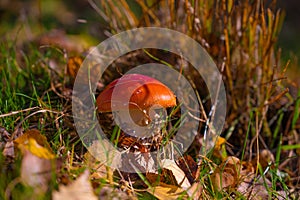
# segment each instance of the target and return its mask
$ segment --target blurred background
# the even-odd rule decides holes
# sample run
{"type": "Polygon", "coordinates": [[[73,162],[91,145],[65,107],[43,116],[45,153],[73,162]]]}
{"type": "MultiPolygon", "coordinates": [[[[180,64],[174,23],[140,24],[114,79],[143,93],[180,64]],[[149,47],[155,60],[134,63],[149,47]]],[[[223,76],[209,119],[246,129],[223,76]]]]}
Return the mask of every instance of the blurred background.
{"type": "MultiPolygon", "coordinates": [[[[93,45],[96,45],[106,37],[105,33],[108,26],[101,16],[101,11],[97,1],[87,0],[83,1],[79,0],[71,1],[73,0],[59,1],[45,0],[41,1],[31,0],[0,0],[0,37],[13,39],[18,44],[25,42],[37,40],[42,34],[52,32],[50,36],[56,37],[60,38],[61,42],[66,42],[68,47],[79,50],[83,50],[93,45]],[[64,38],[64,34],[68,35],[68,40],[64,38]]],[[[277,7],[285,11],[285,18],[279,38],[277,47],[282,49],[282,61],[286,62],[290,60],[290,66],[287,74],[298,83],[298,75],[300,70],[298,66],[298,59],[300,56],[300,38],[299,40],[300,30],[299,22],[300,18],[300,0],[277,0],[277,7]]],[[[137,13],[139,12],[138,7],[132,9],[137,13]]]]}
{"type": "Polygon", "coordinates": [[[298,58],[300,55],[300,45],[299,47],[300,42],[299,38],[300,32],[299,19],[300,21],[300,1],[298,0],[288,0],[290,1],[283,0],[279,0],[278,3],[278,7],[283,9],[285,12],[285,19],[279,39],[278,44],[282,49],[283,58],[285,59],[289,59],[289,57],[294,57],[296,54],[298,58]]]}

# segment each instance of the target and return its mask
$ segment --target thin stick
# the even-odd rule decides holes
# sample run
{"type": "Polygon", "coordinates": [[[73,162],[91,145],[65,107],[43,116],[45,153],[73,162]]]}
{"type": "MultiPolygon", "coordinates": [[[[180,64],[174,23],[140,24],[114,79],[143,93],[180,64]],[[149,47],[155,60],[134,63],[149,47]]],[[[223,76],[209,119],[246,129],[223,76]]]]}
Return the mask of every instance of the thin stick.
{"type": "Polygon", "coordinates": [[[6,117],[18,114],[20,113],[30,111],[38,108],[40,107],[31,107],[33,108],[22,109],[24,110],[12,111],[12,112],[0,115],[0,118],[6,117]]]}

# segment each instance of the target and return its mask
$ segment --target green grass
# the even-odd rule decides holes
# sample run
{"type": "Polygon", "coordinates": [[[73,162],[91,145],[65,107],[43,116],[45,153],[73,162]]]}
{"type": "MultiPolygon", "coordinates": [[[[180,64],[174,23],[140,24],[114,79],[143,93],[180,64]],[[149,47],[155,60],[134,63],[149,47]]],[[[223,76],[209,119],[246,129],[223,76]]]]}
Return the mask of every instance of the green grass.
{"type": "MultiPolygon", "coordinates": [[[[54,80],[49,71],[49,67],[46,63],[48,58],[54,56],[51,48],[46,54],[42,54],[37,47],[31,46],[26,55],[20,48],[19,50],[13,41],[2,41],[0,44],[0,82],[1,80],[0,89],[0,126],[6,129],[12,135],[19,127],[23,130],[34,129],[39,129],[47,138],[55,153],[61,147],[66,144],[66,150],[64,154],[74,145],[69,143],[68,128],[64,124],[66,118],[62,115],[64,111],[64,100],[58,97],[54,92],[50,90],[51,86],[50,82],[54,80]],[[64,141],[59,140],[63,135],[64,141]]],[[[38,198],[33,192],[33,188],[26,186],[21,183],[19,178],[22,158],[20,154],[16,152],[14,160],[6,157],[1,153],[0,156],[0,164],[1,168],[0,175],[0,199],[5,199],[5,192],[10,195],[12,199],[28,199],[34,197],[37,199],[51,199],[51,194],[47,193],[38,198]]],[[[4,142],[4,138],[0,137],[0,143],[4,142]]],[[[58,187],[54,181],[52,187],[58,187]]],[[[1,152],[4,150],[2,146],[1,152]]]]}

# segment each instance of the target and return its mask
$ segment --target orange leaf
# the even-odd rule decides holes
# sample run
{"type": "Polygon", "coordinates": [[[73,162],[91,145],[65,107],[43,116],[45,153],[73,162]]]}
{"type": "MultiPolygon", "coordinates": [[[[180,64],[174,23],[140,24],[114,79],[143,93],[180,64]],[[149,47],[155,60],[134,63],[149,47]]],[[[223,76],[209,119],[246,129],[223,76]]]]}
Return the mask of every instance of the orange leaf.
{"type": "Polygon", "coordinates": [[[73,56],[68,59],[67,66],[67,73],[70,77],[75,78],[80,67],[83,61],[83,59],[81,57],[77,56],[73,56]]]}

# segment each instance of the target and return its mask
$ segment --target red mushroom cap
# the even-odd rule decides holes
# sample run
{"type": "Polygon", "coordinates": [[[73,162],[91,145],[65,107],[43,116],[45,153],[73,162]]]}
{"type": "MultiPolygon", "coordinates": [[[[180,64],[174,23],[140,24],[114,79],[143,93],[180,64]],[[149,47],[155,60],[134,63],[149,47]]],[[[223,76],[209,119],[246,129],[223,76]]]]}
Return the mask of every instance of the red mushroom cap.
{"type": "Polygon", "coordinates": [[[129,106],[129,110],[136,109],[148,112],[148,109],[155,105],[158,105],[165,108],[170,107],[176,106],[176,97],[172,91],[169,88],[159,81],[151,77],[139,74],[127,74],[118,79],[115,80],[108,85],[97,98],[98,111],[103,112],[112,112],[112,106],[115,111],[119,111],[128,109],[128,95],[130,95],[129,106]],[[118,94],[114,94],[114,99],[112,102],[112,97],[114,89],[117,89],[118,94]]]}

